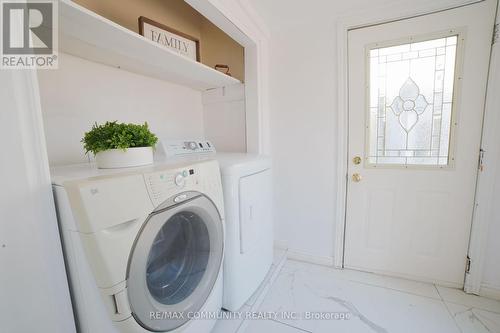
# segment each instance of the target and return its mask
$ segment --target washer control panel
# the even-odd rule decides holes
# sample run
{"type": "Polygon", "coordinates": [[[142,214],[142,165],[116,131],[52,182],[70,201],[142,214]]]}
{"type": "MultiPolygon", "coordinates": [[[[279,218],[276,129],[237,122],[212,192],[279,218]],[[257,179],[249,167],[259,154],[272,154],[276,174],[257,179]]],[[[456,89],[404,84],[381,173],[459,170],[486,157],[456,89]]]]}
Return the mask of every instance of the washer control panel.
{"type": "Polygon", "coordinates": [[[198,183],[196,168],[190,167],[174,170],[160,171],[144,175],[147,189],[151,199],[155,207],[162,203],[176,193],[183,189],[187,185],[193,185],[198,183]]]}

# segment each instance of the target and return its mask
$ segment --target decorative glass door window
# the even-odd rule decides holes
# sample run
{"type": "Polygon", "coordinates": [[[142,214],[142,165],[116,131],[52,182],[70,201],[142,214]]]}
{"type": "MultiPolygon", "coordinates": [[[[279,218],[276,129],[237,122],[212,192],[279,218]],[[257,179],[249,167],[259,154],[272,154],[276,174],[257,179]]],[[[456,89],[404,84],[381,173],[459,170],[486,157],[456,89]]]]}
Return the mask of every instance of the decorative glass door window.
{"type": "Polygon", "coordinates": [[[379,48],[368,49],[369,73],[369,114],[367,127],[368,165],[426,165],[442,167],[448,165],[453,158],[450,154],[450,140],[452,132],[453,102],[458,35],[379,48]]]}

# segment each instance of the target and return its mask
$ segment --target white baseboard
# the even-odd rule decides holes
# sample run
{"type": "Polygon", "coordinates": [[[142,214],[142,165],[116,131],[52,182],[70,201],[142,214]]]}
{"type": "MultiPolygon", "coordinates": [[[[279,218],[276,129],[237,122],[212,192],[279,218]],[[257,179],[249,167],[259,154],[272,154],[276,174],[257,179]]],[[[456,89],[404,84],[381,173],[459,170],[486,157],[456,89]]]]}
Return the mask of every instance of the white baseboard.
{"type": "Polygon", "coordinates": [[[287,258],[294,260],[321,265],[324,266],[333,266],[334,262],[334,258],[333,257],[325,256],[319,256],[305,253],[291,249],[288,249],[287,254],[287,258]]]}
{"type": "Polygon", "coordinates": [[[486,285],[482,284],[479,293],[479,295],[485,297],[497,300],[500,300],[500,288],[495,286],[486,285]]]}
{"type": "Polygon", "coordinates": [[[274,240],[274,247],[277,249],[284,250],[288,250],[288,242],[285,240],[274,240]]]}
{"type": "Polygon", "coordinates": [[[326,266],[333,266],[334,262],[333,257],[325,256],[319,256],[306,253],[296,250],[288,248],[288,240],[274,240],[274,248],[287,251],[287,258],[289,259],[311,263],[326,266]]]}

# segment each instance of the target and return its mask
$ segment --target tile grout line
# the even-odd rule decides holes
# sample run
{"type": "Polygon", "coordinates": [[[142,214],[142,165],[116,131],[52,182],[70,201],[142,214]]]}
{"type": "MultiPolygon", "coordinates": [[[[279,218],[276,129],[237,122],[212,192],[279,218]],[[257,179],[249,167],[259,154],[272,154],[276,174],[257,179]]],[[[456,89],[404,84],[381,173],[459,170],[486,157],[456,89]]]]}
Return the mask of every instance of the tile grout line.
{"type": "Polygon", "coordinates": [[[458,305],[471,308],[472,309],[474,309],[484,311],[492,314],[499,315],[500,315],[500,311],[495,311],[487,309],[486,309],[483,307],[474,306],[467,304],[462,303],[454,301],[449,301],[447,300],[444,302],[454,304],[454,305],[458,305]]]}
{"type": "MultiPolygon", "coordinates": [[[[441,297],[439,298],[423,295],[402,290],[374,284],[353,280],[347,280],[347,281],[364,285],[379,288],[385,289],[402,293],[414,296],[420,297],[437,301],[442,301],[441,297]]],[[[439,292],[438,295],[439,297],[439,292]]]]}
{"type": "Polygon", "coordinates": [[[490,320],[490,319],[479,314],[479,316],[478,317],[478,313],[474,313],[474,309],[473,307],[470,311],[485,328],[489,331],[490,331],[489,327],[491,326],[486,324],[489,322],[493,322],[494,325],[496,326],[496,325],[495,321],[490,320]],[[485,320],[486,318],[486,322],[485,320]]]}
{"type": "MultiPolygon", "coordinates": [[[[287,255],[286,250],[283,256],[277,264],[274,272],[272,272],[271,276],[266,284],[263,288],[259,296],[257,296],[254,302],[250,307],[249,311],[253,312],[257,310],[257,308],[261,306],[265,298],[269,292],[271,287],[277,279],[281,272],[287,260],[287,255]]],[[[240,324],[235,331],[235,333],[241,333],[246,329],[249,324],[248,320],[244,319],[240,324]]]]}
{"type": "MultiPolygon", "coordinates": [[[[330,269],[334,272],[334,276],[344,281],[350,282],[373,287],[377,288],[381,288],[401,293],[424,298],[444,302],[451,303],[459,305],[467,306],[471,306],[466,302],[455,301],[445,300],[439,291],[438,286],[434,283],[425,282],[417,281],[401,278],[395,278],[398,280],[403,280],[416,283],[423,284],[433,287],[437,294],[438,294],[439,298],[434,297],[411,292],[399,289],[389,287],[378,284],[356,280],[351,277],[346,277],[336,274],[339,270],[333,268],[315,264],[307,262],[299,261],[293,259],[288,261],[292,263],[293,262],[310,265],[318,267],[323,267],[326,269],[330,269]]],[[[493,314],[500,314],[500,310],[492,310],[487,307],[483,306],[472,306],[474,308],[482,311],[486,311],[493,314]]],[[[500,300],[498,300],[478,295],[473,295],[480,298],[485,299],[496,302],[500,304],[500,300]]],[[[372,274],[379,277],[389,277],[384,275],[373,273],[362,272],[360,273],[372,274]]],[[[356,271],[352,270],[348,269],[351,271],[356,271]]]]}
{"type": "MultiPolygon", "coordinates": [[[[447,303],[451,303],[457,305],[463,306],[467,309],[464,311],[459,312],[455,315],[453,315],[454,319],[456,318],[456,315],[468,312],[470,312],[476,319],[486,330],[490,331],[489,327],[475,312],[474,314],[474,309],[479,310],[482,310],[480,309],[472,307],[468,307],[468,305],[461,304],[450,302],[445,302],[445,306],[449,309],[447,305],[447,303]]],[[[455,323],[456,322],[458,327],[462,333],[465,333],[458,324],[455,319],[455,323]]],[[[488,312],[490,311],[484,310],[481,311],[485,311],[488,312]]]]}
{"type": "MultiPolygon", "coordinates": [[[[355,283],[368,286],[385,289],[406,294],[419,297],[430,299],[437,301],[443,300],[442,299],[438,291],[437,293],[439,297],[438,298],[411,292],[399,289],[389,287],[385,286],[357,280],[347,277],[338,276],[338,278],[344,281],[355,283]]],[[[406,279],[396,278],[397,279],[403,280],[411,282],[424,284],[435,288],[434,284],[406,279]]],[[[370,273],[380,277],[384,277],[386,276],[374,273],[370,273]]],[[[317,266],[322,266],[320,265],[305,262],[309,264],[317,266]]],[[[297,262],[303,263],[301,260],[297,262]]],[[[296,261],[295,259],[290,261],[296,261]]]]}
{"type": "MultiPolygon", "coordinates": [[[[483,311],[485,311],[490,313],[499,315],[500,313],[500,309],[497,311],[484,308],[486,307],[480,306],[476,306],[465,303],[467,302],[462,302],[446,300],[442,297],[441,293],[440,293],[437,285],[433,285],[444,303],[451,303],[456,305],[460,305],[466,307],[477,309],[483,311]]],[[[487,298],[482,296],[472,295],[474,294],[466,294],[465,292],[463,293],[467,296],[475,296],[490,300],[496,301],[497,300],[487,298]]]]}
{"type": "MultiPolygon", "coordinates": [[[[452,310],[451,305],[454,304],[470,308],[469,310],[476,309],[497,315],[500,313],[493,310],[486,309],[482,306],[478,307],[468,304],[468,302],[461,303],[461,302],[451,301],[445,300],[444,295],[447,295],[445,288],[441,291],[435,283],[424,283],[425,285],[418,285],[419,288],[414,288],[417,286],[410,286],[406,289],[417,289],[417,291],[430,291],[426,294],[434,295],[436,294],[430,292],[433,288],[437,295],[437,296],[424,295],[399,289],[391,288],[389,283],[387,287],[380,284],[373,284],[368,282],[353,280],[352,277],[344,277],[340,275],[334,274],[333,277],[354,284],[363,285],[374,288],[380,288],[402,294],[410,295],[424,299],[432,300],[445,307],[450,319],[452,320],[458,331],[464,333],[464,332],[452,310]]],[[[257,298],[250,310],[255,312],[262,304],[267,294],[279,275],[284,274],[284,270],[287,259],[285,254],[285,258],[280,260],[277,265],[278,271],[273,273],[273,279],[267,283],[267,286],[262,289],[267,289],[265,293],[261,293],[257,298]]],[[[283,322],[276,319],[271,318],[267,319],[276,323],[296,329],[297,331],[310,333],[310,328],[303,328],[295,326],[295,323],[291,323],[283,322]]],[[[238,326],[235,332],[244,332],[248,327],[251,320],[245,318],[238,326]]],[[[322,271],[317,271],[320,275],[326,273],[322,271]]],[[[487,327],[480,319],[481,324],[487,327]]],[[[485,303],[488,307],[490,303],[485,303]]],[[[300,261],[296,261],[299,263],[304,263],[300,261]]],[[[319,265],[311,264],[315,266],[321,266],[319,265]]],[[[295,260],[291,260],[292,262],[296,262],[295,260]]],[[[493,304],[492,308],[496,308],[493,304]]]]}
{"type": "MultiPolygon", "coordinates": [[[[430,286],[434,288],[437,293],[439,298],[434,297],[415,293],[399,289],[384,286],[367,282],[360,281],[347,277],[338,276],[339,279],[350,282],[373,287],[380,288],[397,292],[410,295],[424,298],[432,300],[456,304],[458,305],[469,306],[463,302],[451,301],[444,299],[438,289],[436,284],[432,283],[421,282],[412,280],[404,279],[401,278],[401,280],[425,284],[430,286]]],[[[486,311],[493,314],[500,314],[500,310],[498,311],[493,310],[483,307],[473,306],[474,308],[482,311],[486,311]]],[[[479,297],[495,301],[500,302],[500,301],[490,298],[482,296],[477,296],[479,297]]],[[[375,273],[370,273],[379,277],[383,277],[385,276],[375,273]]],[[[317,266],[322,266],[315,264],[306,262],[306,264],[317,266]]],[[[294,260],[290,261],[295,262],[303,263],[305,262],[294,260]]],[[[400,279],[399,277],[395,279],[400,279]]]]}
{"type": "Polygon", "coordinates": [[[464,332],[456,320],[456,318],[451,311],[451,310],[448,306],[446,301],[444,299],[439,291],[438,287],[434,284],[433,285],[440,298],[442,303],[446,309],[451,318],[460,332],[464,333],[464,332]]]}
{"type": "Polygon", "coordinates": [[[433,286],[437,293],[443,303],[445,302],[445,301],[440,292],[439,291],[439,290],[436,284],[433,284],[433,286]]]}
{"type": "Polygon", "coordinates": [[[294,326],[290,324],[273,319],[269,319],[272,321],[276,323],[290,327],[301,331],[304,332],[312,333],[313,332],[299,327],[294,326]]]}

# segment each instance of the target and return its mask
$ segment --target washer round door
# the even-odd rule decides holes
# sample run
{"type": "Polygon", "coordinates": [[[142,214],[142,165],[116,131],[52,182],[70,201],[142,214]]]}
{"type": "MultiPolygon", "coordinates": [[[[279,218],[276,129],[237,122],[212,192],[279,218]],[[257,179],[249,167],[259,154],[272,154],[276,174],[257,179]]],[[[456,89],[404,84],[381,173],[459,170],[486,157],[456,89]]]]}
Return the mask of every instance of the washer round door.
{"type": "Polygon", "coordinates": [[[138,323],[148,330],[166,332],[179,327],[186,323],[195,312],[200,310],[210,295],[220,272],[223,255],[223,230],[221,218],[213,202],[201,194],[190,192],[187,197],[193,197],[176,206],[172,200],[166,202],[162,208],[152,213],[144,224],[136,239],[129,261],[127,285],[128,295],[132,313],[138,323]]]}

